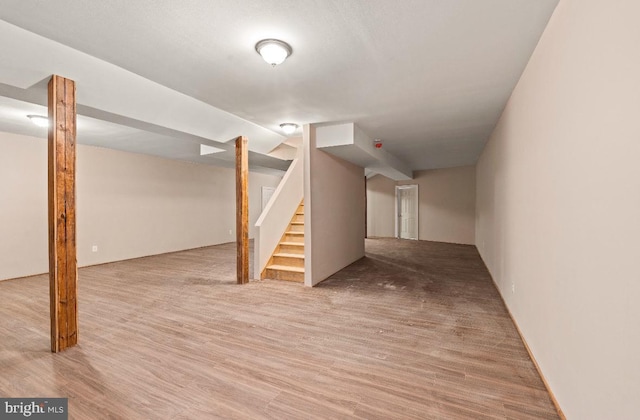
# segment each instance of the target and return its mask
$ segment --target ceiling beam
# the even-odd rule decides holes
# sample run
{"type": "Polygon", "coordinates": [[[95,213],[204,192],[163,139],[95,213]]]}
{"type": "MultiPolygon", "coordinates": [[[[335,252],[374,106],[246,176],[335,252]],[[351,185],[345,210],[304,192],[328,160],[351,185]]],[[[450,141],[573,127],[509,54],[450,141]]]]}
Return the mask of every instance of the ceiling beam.
{"type": "Polygon", "coordinates": [[[265,154],[284,141],[286,137],[192,97],[145,78],[128,70],[0,20],[0,46],[5,56],[12,57],[12,66],[0,66],[0,83],[16,89],[29,90],[43,89],[41,82],[53,72],[65,74],[83,86],[77,103],[82,106],[117,115],[126,116],[131,119],[212,140],[221,143],[241,131],[252,138],[252,151],[265,154]]]}
{"type": "Polygon", "coordinates": [[[397,181],[413,179],[413,172],[408,163],[380,148],[374,147],[374,140],[353,123],[342,123],[340,124],[326,124],[318,125],[316,129],[316,147],[326,152],[360,166],[371,172],[375,172],[397,181]]]}

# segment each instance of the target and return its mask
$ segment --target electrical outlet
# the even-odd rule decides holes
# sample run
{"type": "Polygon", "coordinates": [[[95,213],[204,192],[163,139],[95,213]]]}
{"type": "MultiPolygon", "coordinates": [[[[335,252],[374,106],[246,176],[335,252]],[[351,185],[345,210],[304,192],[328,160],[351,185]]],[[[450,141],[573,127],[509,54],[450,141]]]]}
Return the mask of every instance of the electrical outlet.
{"type": "Polygon", "coordinates": [[[512,293],[515,293],[515,285],[513,282],[511,286],[512,293]]]}
{"type": "Polygon", "coordinates": [[[232,235],[233,233],[232,229],[229,229],[229,235],[232,235]]]}
{"type": "Polygon", "coordinates": [[[93,245],[92,248],[92,252],[98,252],[98,247],[97,245],[93,245]]]}

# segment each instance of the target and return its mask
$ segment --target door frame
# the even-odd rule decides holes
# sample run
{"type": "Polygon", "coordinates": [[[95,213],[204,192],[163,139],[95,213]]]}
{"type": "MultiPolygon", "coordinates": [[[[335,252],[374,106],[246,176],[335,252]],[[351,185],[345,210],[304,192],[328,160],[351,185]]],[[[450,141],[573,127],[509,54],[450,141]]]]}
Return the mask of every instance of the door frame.
{"type": "Polygon", "coordinates": [[[419,240],[419,189],[418,184],[405,184],[403,185],[396,185],[395,190],[395,237],[400,240],[399,219],[400,216],[399,211],[399,190],[408,189],[415,189],[415,193],[416,197],[414,208],[416,231],[416,238],[411,238],[409,239],[419,240]]]}

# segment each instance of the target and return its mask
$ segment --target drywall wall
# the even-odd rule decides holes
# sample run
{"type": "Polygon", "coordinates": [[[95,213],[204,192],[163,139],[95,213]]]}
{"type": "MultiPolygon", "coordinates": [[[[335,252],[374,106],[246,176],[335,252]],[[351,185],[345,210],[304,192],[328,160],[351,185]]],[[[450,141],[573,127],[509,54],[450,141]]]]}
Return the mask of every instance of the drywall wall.
{"type": "Polygon", "coordinates": [[[475,165],[450,168],[418,171],[414,171],[414,179],[410,181],[400,181],[398,185],[418,184],[419,200],[419,239],[434,241],[464,244],[475,244],[475,192],[476,188],[475,165]]]}
{"type": "Polygon", "coordinates": [[[48,168],[46,140],[4,133],[0,133],[0,206],[0,280],[48,272],[48,229],[47,184],[48,168]]]}
{"type": "MultiPolygon", "coordinates": [[[[82,266],[235,241],[235,170],[79,145],[77,160],[77,228],[78,264],[82,266]],[[91,252],[94,245],[98,247],[98,252],[91,252]]],[[[0,220],[4,221],[0,226],[0,280],[48,272],[47,211],[47,147],[45,139],[0,133],[0,175],[5,181],[0,184],[0,220]]],[[[260,191],[262,186],[276,186],[281,178],[270,175],[251,173],[249,181],[250,193],[250,221],[252,227],[260,213],[260,191]]]]}
{"type": "Polygon", "coordinates": [[[395,237],[395,209],[396,205],[395,186],[400,185],[417,184],[419,199],[419,240],[425,240],[465,244],[475,244],[475,193],[476,187],[475,170],[474,166],[459,167],[442,169],[415,171],[413,180],[396,182],[380,175],[375,176],[367,180],[367,222],[368,236],[395,237]]]}
{"type": "Polygon", "coordinates": [[[395,192],[396,182],[382,175],[376,175],[366,180],[367,216],[367,237],[395,237],[395,192]]]}
{"type": "Polygon", "coordinates": [[[305,157],[305,192],[305,285],[313,286],[348,265],[364,256],[365,218],[365,193],[364,170],[365,169],[315,148],[315,126],[305,125],[303,131],[303,141],[305,157]]]}
{"type": "Polygon", "coordinates": [[[563,411],[568,419],[640,419],[640,274],[640,117],[640,57],[638,53],[640,1],[561,0],[477,165],[477,246],[563,411]]]}

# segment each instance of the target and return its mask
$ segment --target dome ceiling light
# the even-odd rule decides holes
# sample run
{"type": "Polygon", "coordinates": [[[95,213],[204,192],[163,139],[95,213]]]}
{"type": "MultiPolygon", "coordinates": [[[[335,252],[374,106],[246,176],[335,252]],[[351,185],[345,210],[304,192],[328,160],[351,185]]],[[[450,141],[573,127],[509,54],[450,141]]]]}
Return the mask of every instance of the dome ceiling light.
{"type": "Polygon", "coordinates": [[[292,49],[290,45],[283,41],[275,39],[265,39],[258,42],[255,47],[256,51],[260,54],[265,61],[274,67],[283,62],[292,54],[292,49]]]}
{"type": "Polygon", "coordinates": [[[43,116],[37,115],[27,115],[27,118],[29,118],[33,124],[34,124],[39,127],[48,127],[49,123],[49,122],[48,118],[43,116]]]}
{"type": "Polygon", "coordinates": [[[290,135],[294,133],[297,130],[298,126],[297,124],[291,123],[282,123],[284,124],[280,124],[280,126],[282,130],[285,134],[290,135]]]}

